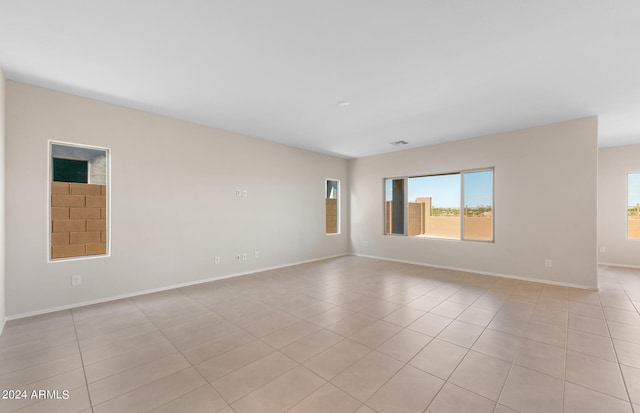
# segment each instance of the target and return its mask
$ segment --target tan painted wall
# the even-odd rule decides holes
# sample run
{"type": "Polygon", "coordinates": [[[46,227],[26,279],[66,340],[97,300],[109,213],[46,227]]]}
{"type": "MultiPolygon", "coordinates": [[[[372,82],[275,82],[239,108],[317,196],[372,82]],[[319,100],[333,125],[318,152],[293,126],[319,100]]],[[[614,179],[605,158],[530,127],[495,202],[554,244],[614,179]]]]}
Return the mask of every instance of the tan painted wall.
{"type": "Polygon", "coordinates": [[[628,238],[640,240],[640,219],[636,218],[629,218],[628,221],[628,238]]]}
{"type": "Polygon", "coordinates": [[[597,285],[596,222],[598,150],[597,145],[597,118],[593,117],[554,124],[352,160],[350,164],[350,182],[352,193],[351,204],[351,249],[359,254],[542,281],[593,288],[597,285]],[[494,243],[444,240],[433,238],[385,236],[381,231],[384,204],[383,178],[400,176],[416,176],[494,166],[495,200],[494,206],[495,238],[494,243]],[[547,268],[544,264],[546,258],[553,260],[553,267],[547,268]]]}
{"type": "Polygon", "coordinates": [[[426,234],[435,237],[451,238],[460,239],[460,216],[431,216],[430,219],[431,229],[430,233],[426,234]]]}
{"type": "MultiPolygon", "coordinates": [[[[450,216],[430,216],[428,220],[431,226],[431,230],[423,233],[426,236],[460,239],[460,217],[450,216]]],[[[465,224],[464,231],[465,238],[471,240],[491,240],[492,224],[492,217],[464,217],[465,224]]]]}
{"type": "MultiPolygon", "coordinates": [[[[145,291],[348,253],[348,214],[342,215],[340,235],[328,237],[325,233],[325,179],[340,179],[342,193],[348,193],[348,161],[279,144],[15,82],[7,81],[7,257],[6,294],[7,314],[12,316],[145,291]],[[47,166],[48,140],[97,146],[110,149],[111,249],[109,257],[47,262],[48,251],[47,188],[50,180],[47,166]],[[82,275],[82,286],[71,287],[71,275],[82,275]],[[234,254],[247,252],[248,260],[237,262],[234,254]],[[221,264],[213,263],[216,256],[221,258],[221,264]]],[[[340,209],[348,212],[348,197],[342,197],[340,209]]]]}
{"type": "Polygon", "coordinates": [[[492,217],[464,217],[464,234],[465,238],[469,239],[478,240],[483,240],[487,241],[492,239],[493,224],[492,217]]]}
{"type": "Polygon", "coordinates": [[[408,235],[413,236],[419,235],[425,233],[425,222],[429,217],[426,211],[424,203],[412,202],[408,202],[408,235]]]}

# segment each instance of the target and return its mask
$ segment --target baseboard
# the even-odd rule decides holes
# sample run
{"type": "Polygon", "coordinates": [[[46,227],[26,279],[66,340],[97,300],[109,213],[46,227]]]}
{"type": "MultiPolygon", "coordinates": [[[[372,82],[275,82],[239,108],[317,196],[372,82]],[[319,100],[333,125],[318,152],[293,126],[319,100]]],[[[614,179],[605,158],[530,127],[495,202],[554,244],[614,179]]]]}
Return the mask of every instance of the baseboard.
{"type": "MultiPolygon", "coordinates": [[[[108,302],[123,299],[195,285],[247,275],[314,262],[350,255],[361,257],[423,266],[471,273],[530,282],[589,290],[596,290],[598,289],[590,286],[577,284],[565,283],[499,273],[489,272],[466,268],[439,265],[398,259],[354,253],[343,253],[324,257],[275,266],[262,268],[244,272],[228,274],[221,276],[208,278],[184,283],[174,284],[162,287],[113,296],[92,300],[84,301],[68,305],[54,307],[21,314],[6,316],[0,327],[0,333],[1,335],[7,321],[56,312],[80,307],[108,302]]],[[[599,263],[599,265],[633,268],[640,268],[640,267],[608,263],[599,263]]]]}
{"type": "MultiPolygon", "coordinates": [[[[320,258],[302,261],[276,266],[257,269],[239,273],[226,274],[218,277],[212,277],[184,283],[174,284],[167,286],[114,296],[80,302],[68,305],[53,307],[41,310],[25,313],[7,316],[3,325],[7,321],[67,310],[80,307],[108,302],[128,298],[190,286],[247,275],[283,268],[345,256],[350,255],[349,253],[344,253],[320,258]]],[[[2,329],[0,330],[1,335],[2,329]]]]}
{"type": "Polygon", "coordinates": [[[611,266],[616,267],[627,268],[640,269],[640,266],[631,265],[625,264],[612,263],[602,262],[598,262],[598,265],[605,266],[611,266]]]}
{"type": "Polygon", "coordinates": [[[438,265],[426,263],[403,260],[394,259],[383,257],[360,254],[352,253],[351,255],[368,258],[416,265],[428,267],[444,269],[497,277],[544,284],[588,290],[597,291],[598,288],[584,285],[558,282],[547,280],[542,280],[534,278],[517,276],[508,274],[496,273],[464,268],[438,265]]]}

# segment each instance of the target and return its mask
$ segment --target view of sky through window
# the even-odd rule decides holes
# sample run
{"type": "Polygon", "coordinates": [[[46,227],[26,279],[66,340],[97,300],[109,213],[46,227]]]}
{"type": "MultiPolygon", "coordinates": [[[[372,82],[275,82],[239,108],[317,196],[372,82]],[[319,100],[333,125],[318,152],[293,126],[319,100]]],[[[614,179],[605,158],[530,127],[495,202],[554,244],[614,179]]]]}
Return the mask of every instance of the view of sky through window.
{"type": "Polygon", "coordinates": [[[640,204],[640,174],[628,174],[628,207],[636,207],[639,202],[640,204]]]}
{"type": "MultiPolygon", "coordinates": [[[[441,175],[410,178],[408,198],[409,202],[413,202],[420,197],[431,197],[435,194],[439,195],[432,200],[435,207],[452,208],[460,208],[460,174],[451,174],[449,175],[441,175]]],[[[493,182],[492,171],[480,171],[465,174],[465,204],[469,206],[492,205],[492,190],[493,182]]],[[[390,201],[392,197],[392,180],[387,180],[385,184],[386,201],[390,201]]],[[[638,179],[638,193],[640,196],[640,179],[638,179]]]]}

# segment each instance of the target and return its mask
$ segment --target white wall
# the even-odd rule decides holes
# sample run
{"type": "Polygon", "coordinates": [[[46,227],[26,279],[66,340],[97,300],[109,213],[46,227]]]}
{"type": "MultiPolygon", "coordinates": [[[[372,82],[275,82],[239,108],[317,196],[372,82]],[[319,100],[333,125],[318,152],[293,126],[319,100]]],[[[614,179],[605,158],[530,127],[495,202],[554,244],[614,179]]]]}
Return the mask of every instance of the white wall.
{"type": "Polygon", "coordinates": [[[4,329],[6,309],[5,308],[5,234],[5,79],[2,70],[0,70],[0,335],[4,329]]]}
{"type": "Polygon", "coordinates": [[[7,257],[6,294],[7,316],[14,316],[215,277],[219,277],[348,253],[348,214],[342,214],[341,235],[325,236],[324,189],[325,177],[340,179],[342,188],[342,212],[348,211],[348,161],[210,128],[14,82],[8,81],[6,94],[7,112],[6,152],[7,156],[7,257]],[[47,164],[49,139],[111,148],[112,224],[111,257],[67,262],[47,263],[47,164]],[[70,287],[70,275],[82,274],[82,286],[70,287]],[[248,252],[248,261],[234,262],[236,252],[248,252]],[[248,190],[248,197],[236,197],[236,189],[248,190]],[[214,266],[214,256],[220,256],[223,262],[214,266]],[[254,250],[260,250],[260,259],[254,259],[254,250]]]}
{"type": "Polygon", "coordinates": [[[596,236],[597,169],[597,117],[584,119],[391,153],[354,160],[350,162],[351,206],[351,249],[356,254],[399,260],[574,286],[593,288],[597,287],[596,236]],[[421,175],[495,166],[495,243],[413,238],[383,235],[384,204],[383,179],[389,177],[421,175]],[[553,259],[553,268],[544,267],[545,258],[553,259]]]}
{"type": "Polygon", "coordinates": [[[599,184],[598,205],[598,245],[605,248],[605,253],[599,253],[599,263],[604,264],[609,264],[625,266],[640,267],[640,255],[638,251],[640,240],[626,240],[627,222],[627,173],[640,173],[640,145],[630,145],[599,149],[599,163],[598,180],[599,184]]]}

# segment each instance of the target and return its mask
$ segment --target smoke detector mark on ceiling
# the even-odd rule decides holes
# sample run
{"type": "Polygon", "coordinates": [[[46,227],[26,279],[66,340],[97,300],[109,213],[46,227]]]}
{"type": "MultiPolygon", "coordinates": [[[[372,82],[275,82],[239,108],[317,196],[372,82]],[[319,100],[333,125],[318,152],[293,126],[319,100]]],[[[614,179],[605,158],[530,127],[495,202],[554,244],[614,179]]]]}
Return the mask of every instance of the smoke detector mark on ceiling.
{"type": "Polygon", "coordinates": [[[403,140],[399,140],[397,141],[391,142],[392,145],[397,146],[407,145],[408,143],[407,141],[403,140]]]}

